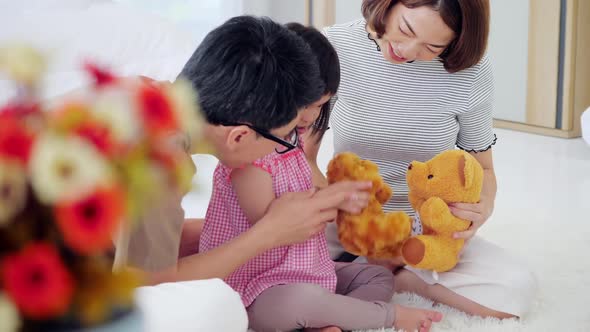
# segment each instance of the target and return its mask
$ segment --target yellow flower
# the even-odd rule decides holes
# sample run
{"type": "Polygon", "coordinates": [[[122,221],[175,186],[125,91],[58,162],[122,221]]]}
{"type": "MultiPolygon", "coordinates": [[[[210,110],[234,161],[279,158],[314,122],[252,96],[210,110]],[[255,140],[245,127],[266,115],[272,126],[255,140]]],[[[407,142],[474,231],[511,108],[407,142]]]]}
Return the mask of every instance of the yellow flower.
{"type": "Polygon", "coordinates": [[[195,140],[200,138],[203,122],[199,107],[197,95],[189,81],[182,79],[178,79],[172,84],[166,86],[166,92],[173,102],[173,106],[181,125],[182,130],[188,134],[193,144],[195,140]]]}
{"type": "Polygon", "coordinates": [[[32,185],[39,198],[43,203],[50,204],[63,200],[70,200],[84,196],[100,185],[107,183],[112,179],[108,162],[103,158],[93,145],[76,136],[63,137],[48,133],[40,137],[33,148],[30,167],[32,185]]]}
{"type": "Polygon", "coordinates": [[[13,332],[17,331],[21,324],[18,312],[15,306],[4,294],[0,293],[0,331],[5,332],[13,332]]]}
{"type": "Polygon", "coordinates": [[[134,107],[129,95],[119,89],[117,85],[114,87],[106,87],[99,91],[94,102],[93,111],[96,118],[107,126],[113,134],[116,141],[123,143],[130,143],[136,141],[140,138],[140,122],[135,112],[134,107]]]}
{"type": "Polygon", "coordinates": [[[25,205],[26,201],[26,175],[23,169],[16,164],[16,163],[5,160],[0,160],[0,226],[7,223],[20,212],[21,212],[25,205]]]}
{"type": "Polygon", "coordinates": [[[20,44],[13,44],[2,48],[0,48],[0,71],[5,71],[13,79],[17,81],[29,85],[34,84],[45,69],[45,62],[42,55],[36,49],[20,44]]]}
{"type": "Polygon", "coordinates": [[[85,325],[92,325],[108,320],[113,308],[131,308],[133,305],[133,299],[134,289],[140,285],[141,281],[139,275],[133,271],[128,269],[115,273],[111,272],[111,266],[107,261],[97,259],[84,262],[77,268],[79,271],[79,285],[75,301],[75,310],[85,325]]]}

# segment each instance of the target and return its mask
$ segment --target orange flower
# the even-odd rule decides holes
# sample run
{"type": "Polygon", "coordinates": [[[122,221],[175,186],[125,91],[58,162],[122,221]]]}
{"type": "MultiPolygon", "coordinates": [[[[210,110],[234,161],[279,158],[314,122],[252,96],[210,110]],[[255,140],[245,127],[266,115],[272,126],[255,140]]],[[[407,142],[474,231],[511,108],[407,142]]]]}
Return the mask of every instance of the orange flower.
{"type": "Polygon", "coordinates": [[[160,136],[163,134],[168,134],[179,129],[179,123],[176,111],[174,111],[172,102],[168,99],[167,95],[158,87],[151,85],[144,85],[140,87],[138,96],[139,112],[148,131],[152,136],[160,136]]]}
{"type": "Polygon", "coordinates": [[[51,123],[57,130],[65,132],[70,132],[82,122],[91,117],[90,106],[80,101],[69,101],[53,110],[48,114],[51,123]]]}
{"type": "Polygon", "coordinates": [[[185,151],[178,141],[174,142],[165,142],[169,144],[155,145],[154,146],[149,157],[165,170],[165,174],[168,174],[169,183],[180,190],[184,193],[190,191],[192,188],[192,179],[196,171],[195,165],[189,153],[185,151]]]}
{"type": "Polygon", "coordinates": [[[24,165],[28,163],[34,139],[34,136],[26,126],[25,128],[24,122],[13,116],[2,116],[0,119],[0,156],[16,160],[20,162],[24,165]]]}
{"type": "Polygon", "coordinates": [[[38,243],[28,245],[19,253],[6,257],[2,263],[4,287],[7,293],[24,315],[34,319],[48,319],[64,314],[70,305],[74,289],[73,280],[60,258],[59,254],[55,248],[48,244],[38,243]]]}
{"type": "Polygon", "coordinates": [[[96,120],[88,105],[77,102],[69,102],[57,109],[52,114],[52,119],[58,130],[74,133],[95,146],[98,151],[107,156],[113,156],[117,147],[115,143],[110,129],[105,125],[96,120]]]}
{"type": "Polygon", "coordinates": [[[123,192],[120,188],[115,186],[107,189],[102,188],[79,200],[57,203],[55,210],[56,220],[66,244],[72,249],[82,254],[90,254],[102,251],[109,248],[112,244],[112,236],[118,225],[124,217],[125,209],[125,196],[123,192]]]}

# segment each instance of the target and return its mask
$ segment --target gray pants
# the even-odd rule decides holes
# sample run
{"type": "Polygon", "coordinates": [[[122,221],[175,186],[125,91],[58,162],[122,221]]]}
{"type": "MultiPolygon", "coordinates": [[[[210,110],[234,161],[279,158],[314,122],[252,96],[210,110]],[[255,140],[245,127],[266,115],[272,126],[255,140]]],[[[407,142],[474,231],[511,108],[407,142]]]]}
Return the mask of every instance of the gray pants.
{"type": "Polygon", "coordinates": [[[250,328],[257,332],[278,331],[290,331],[303,328],[320,328],[330,326],[336,326],[344,330],[373,329],[388,327],[392,327],[395,318],[393,306],[390,302],[394,292],[393,287],[393,274],[384,267],[372,265],[351,263],[336,263],[337,286],[335,295],[319,285],[305,283],[291,284],[274,286],[261,293],[251,305],[247,308],[250,328]]]}

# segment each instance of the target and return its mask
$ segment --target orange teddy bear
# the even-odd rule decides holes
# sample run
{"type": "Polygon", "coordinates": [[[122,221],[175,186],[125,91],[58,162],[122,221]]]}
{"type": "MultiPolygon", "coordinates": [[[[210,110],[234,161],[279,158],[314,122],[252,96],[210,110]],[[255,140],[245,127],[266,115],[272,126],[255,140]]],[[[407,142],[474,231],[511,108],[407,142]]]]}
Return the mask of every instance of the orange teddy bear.
{"type": "Polygon", "coordinates": [[[424,230],[424,234],[413,237],[405,241],[402,248],[402,255],[406,264],[417,268],[442,272],[452,269],[458,263],[458,254],[463,247],[464,239],[456,239],[452,237],[455,232],[464,231],[470,227],[470,221],[459,219],[450,212],[448,204],[457,202],[468,203],[475,203],[479,202],[483,181],[483,169],[477,160],[469,154],[460,150],[450,150],[441,153],[425,163],[415,161],[410,164],[407,174],[407,181],[409,189],[409,200],[415,211],[419,214],[424,230]]]}
{"type": "Polygon", "coordinates": [[[360,214],[354,215],[340,211],[337,218],[339,240],[346,251],[356,255],[383,259],[399,257],[402,244],[411,235],[411,218],[403,212],[396,212],[384,213],[381,206],[392,197],[392,190],[381,178],[377,165],[370,161],[361,159],[353,153],[340,153],[329,164],[327,174],[329,184],[343,180],[364,181],[372,181],[371,194],[368,205],[360,214]]]}

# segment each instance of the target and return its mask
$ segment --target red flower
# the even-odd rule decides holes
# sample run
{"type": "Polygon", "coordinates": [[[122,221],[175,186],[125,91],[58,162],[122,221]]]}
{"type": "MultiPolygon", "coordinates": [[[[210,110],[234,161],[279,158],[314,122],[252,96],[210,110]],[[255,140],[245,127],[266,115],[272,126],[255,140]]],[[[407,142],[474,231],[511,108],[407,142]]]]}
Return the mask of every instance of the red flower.
{"type": "Polygon", "coordinates": [[[103,87],[114,83],[117,79],[117,77],[108,71],[92,63],[89,62],[84,65],[84,69],[94,78],[95,86],[98,87],[103,87]]]}
{"type": "Polygon", "coordinates": [[[33,146],[34,136],[24,124],[22,120],[12,116],[2,116],[0,119],[0,156],[11,158],[16,160],[26,165],[30,157],[32,146],[33,146]]]}
{"type": "Polygon", "coordinates": [[[79,125],[79,127],[75,130],[76,134],[77,134],[91,143],[102,153],[108,156],[114,155],[116,148],[115,143],[112,138],[111,131],[106,127],[96,123],[86,122],[79,125]]]}
{"type": "Polygon", "coordinates": [[[12,117],[19,116],[21,117],[26,116],[37,114],[41,111],[38,103],[34,102],[22,102],[20,103],[9,103],[1,108],[0,109],[0,119],[4,116],[12,117]]]}
{"type": "Polygon", "coordinates": [[[50,245],[40,243],[38,244],[30,244],[19,253],[6,257],[3,262],[3,278],[5,290],[25,316],[35,319],[48,319],[64,314],[70,305],[74,289],[73,280],[60,258],[56,249],[50,245]]]}
{"type": "Polygon", "coordinates": [[[112,244],[112,236],[124,216],[125,210],[125,196],[122,190],[116,187],[105,189],[99,189],[88,196],[76,201],[70,201],[57,204],[55,211],[57,222],[65,242],[71,249],[75,250],[81,254],[90,254],[102,251],[109,248],[112,244]]]}
{"type": "Polygon", "coordinates": [[[140,88],[139,95],[139,106],[141,115],[149,133],[154,136],[158,136],[162,134],[166,134],[179,129],[179,122],[173,108],[173,105],[163,91],[159,87],[145,85],[140,88]]]}

